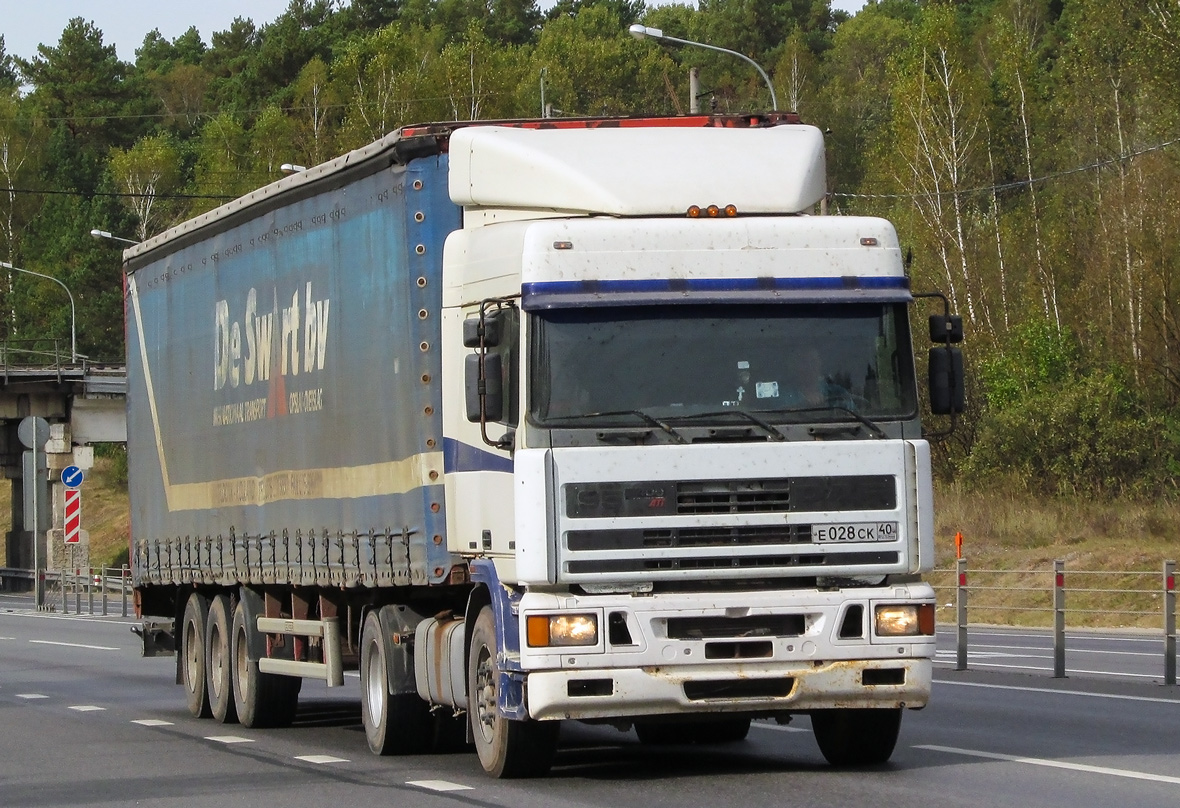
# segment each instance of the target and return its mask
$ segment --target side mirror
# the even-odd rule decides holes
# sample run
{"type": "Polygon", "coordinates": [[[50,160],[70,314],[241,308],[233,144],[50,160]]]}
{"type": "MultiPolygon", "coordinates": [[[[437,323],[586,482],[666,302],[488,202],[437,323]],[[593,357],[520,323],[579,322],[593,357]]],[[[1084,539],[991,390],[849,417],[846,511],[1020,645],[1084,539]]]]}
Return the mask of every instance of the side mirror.
{"type": "Polygon", "coordinates": [[[487,423],[498,422],[503,419],[503,370],[502,359],[499,354],[490,354],[482,355],[475,353],[465,356],[465,394],[467,419],[473,423],[487,423]],[[482,360],[485,380],[480,383],[480,370],[482,360]],[[481,420],[481,399],[483,403],[481,420]]]}
{"type": "Polygon", "coordinates": [[[963,364],[963,357],[960,349],[948,346],[931,348],[929,352],[928,376],[931,413],[941,415],[965,412],[965,394],[963,364]]]}
{"type": "MultiPolygon", "coordinates": [[[[502,334],[502,320],[498,312],[494,311],[485,314],[482,321],[483,333],[483,343],[486,348],[493,348],[500,345],[502,334]]],[[[480,337],[481,321],[479,317],[464,319],[463,326],[463,342],[465,348],[478,348],[480,344],[480,337]]]]}
{"type": "Polygon", "coordinates": [[[929,322],[930,341],[937,344],[956,344],[962,342],[964,334],[961,316],[930,315],[929,322]]]}

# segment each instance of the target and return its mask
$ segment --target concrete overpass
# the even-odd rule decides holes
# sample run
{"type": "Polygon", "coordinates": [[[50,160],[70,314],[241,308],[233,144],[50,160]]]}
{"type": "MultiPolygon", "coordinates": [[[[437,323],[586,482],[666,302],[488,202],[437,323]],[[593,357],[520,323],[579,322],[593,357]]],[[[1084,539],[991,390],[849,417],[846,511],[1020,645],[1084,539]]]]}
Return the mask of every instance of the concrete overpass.
{"type": "Polygon", "coordinates": [[[51,506],[50,529],[39,536],[41,562],[50,569],[59,569],[68,562],[63,541],[64,490],[59,472],[71,464],[87,470],[93,463],[93,443],[126,441],[125,395],[127,386],[125,366],[93,363],[84,357],[72,362],[70,352],[40,352],[0,342],[0,461],[6,478],[12,481],[12,526],[6,537],[6,551],[2,567],[33,569],[33,536],[25,522],[25,490],[33,482],[24,480],[21,460],[25,449],[18,436],[18,424],[27,416],[40,416],[50,423],[50,438],[45,448],[48,468],[48,496],[37,498],[51,506]]]}

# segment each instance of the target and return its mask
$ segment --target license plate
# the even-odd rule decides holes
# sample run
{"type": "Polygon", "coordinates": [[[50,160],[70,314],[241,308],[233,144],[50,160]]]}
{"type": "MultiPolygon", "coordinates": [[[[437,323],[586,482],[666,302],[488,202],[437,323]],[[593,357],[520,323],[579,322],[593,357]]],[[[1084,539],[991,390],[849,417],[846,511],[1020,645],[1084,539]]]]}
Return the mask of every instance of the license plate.
{"type": "Polygon", "coordinates": [[[812,524],[812,538],[814,542],[821,543],[865,542],[884,542],[893,541],[898,538],[898,522],[851,522],[849,523],[819,524],[812,524]]]}

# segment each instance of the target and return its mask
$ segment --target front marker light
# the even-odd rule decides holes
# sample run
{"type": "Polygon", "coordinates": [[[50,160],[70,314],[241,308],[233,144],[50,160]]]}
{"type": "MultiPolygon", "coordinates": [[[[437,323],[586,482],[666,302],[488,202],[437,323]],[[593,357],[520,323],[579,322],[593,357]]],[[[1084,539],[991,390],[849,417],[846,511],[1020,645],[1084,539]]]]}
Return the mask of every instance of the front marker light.
{"type": "Polygon", "coordinates": [[[934,634],[934,604],[901,604],[899,605],[878,605],[875,609],[875,631],[878,636],[914,636],[934,634]]]}
{"type": "Polygon", "coordinates": [[[563,614],[559,615],[529,615],[526,620],[527,641],[530,647],[544,647],[557,646],[562,647],[595,646],[598,642],[597,616],[593,614],[563,614]]]}

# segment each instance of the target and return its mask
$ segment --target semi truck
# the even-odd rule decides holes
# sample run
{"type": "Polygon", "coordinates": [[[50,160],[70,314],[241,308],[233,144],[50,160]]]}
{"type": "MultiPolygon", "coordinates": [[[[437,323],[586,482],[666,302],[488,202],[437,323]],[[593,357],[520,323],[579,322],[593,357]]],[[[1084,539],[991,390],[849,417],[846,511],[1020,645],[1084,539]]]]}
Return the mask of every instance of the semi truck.
{"type": "MultiPolygon", "coordinates": [[[[930,444],[923,431],[910,323],[915,304],[894,226],[882,218],[820,215],[826,188],[823,134],[789,113],[762,114],[446,123],[407,126],[367,146],[260,188],[125,251],[132,562],[136,608],[149,636],[176,650],[176,675],[192,715],[257,727],[291,724],[304,678],[339,686],[359,674],[362,725],[373,753],[408,754],[473,745],[484,770],[496,777],[540,776],[552,766],[562,720],[633,727],[642,743],[728,743],[744,738],[754,720],[808,715],[821,752],[834,765],[881,763],[892,755],[904,709],[923,708],[931,694],[935,593],[921,578],[935,560],[930,444]]],[[[960,324],[948,312],[931,319],[930,410],[942,415],[962,410],[960,324]]]]}

